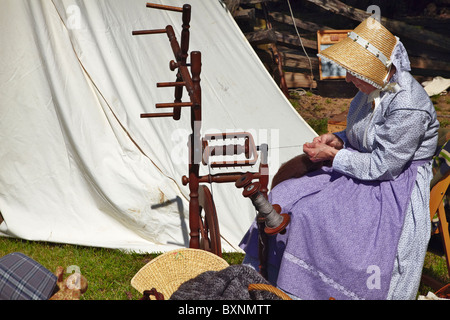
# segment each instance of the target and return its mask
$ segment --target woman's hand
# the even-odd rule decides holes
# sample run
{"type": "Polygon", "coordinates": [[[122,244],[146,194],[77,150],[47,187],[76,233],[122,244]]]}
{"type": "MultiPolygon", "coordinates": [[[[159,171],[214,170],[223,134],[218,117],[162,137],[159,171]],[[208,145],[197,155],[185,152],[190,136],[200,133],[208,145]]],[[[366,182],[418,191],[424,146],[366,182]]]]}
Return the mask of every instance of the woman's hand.
{"type": "Polygon", "coordinates": [[[308,156],[311,161],[315,162],[328,161],[332,161],[339,150],[343,148],[343,144],[342,140],[335,135],[330,133],[328,133],[313,139],[313,142],[309,143],[305,143],[303,146],[303,152],[308,156]]]}
{"type": "Polygon", "coordinates": [[[317,143],[313,142],[311,143],[305,143],[303,146],[303,151],[309,158],[312,162],[318,162],[331,160],[332,161],[339,150],[326,144],[322,143],[317,143]]]}
{"type": "Polygon", "coordinates": [[[328,145],[335,148],[339,150],[342,149],[344,144],[342,140],[337,136],[331,133],[326,133],[313,139],[313,143],[320,143],[328,145]]]}

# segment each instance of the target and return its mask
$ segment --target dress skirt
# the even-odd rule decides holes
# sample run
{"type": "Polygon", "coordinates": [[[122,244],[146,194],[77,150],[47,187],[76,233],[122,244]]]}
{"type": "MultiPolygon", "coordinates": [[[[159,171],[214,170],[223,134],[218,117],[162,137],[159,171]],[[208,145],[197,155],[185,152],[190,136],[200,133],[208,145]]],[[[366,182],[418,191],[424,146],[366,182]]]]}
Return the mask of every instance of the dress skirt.
{"type": "MultiPolygon", "coordinates": [[[[429,185],[432,173],[430,161],[412,161],[395,180],[377,181],[364,181],[349,177],[326,166],[299,178],[286,180],[275,187],[269,195],[270,202],[281,206],[282,212],[290,214],[291,221],[285,234],[269,237],[269,281],[293,296],[302,299],[414,299],[417,291],[424,258],[430,234],[429,201],[429,185]]],[[[255,261],[258,257],[257,227],[254,223],[243,239],[240,246],[247,254],[246,261],[255,261]]]]}

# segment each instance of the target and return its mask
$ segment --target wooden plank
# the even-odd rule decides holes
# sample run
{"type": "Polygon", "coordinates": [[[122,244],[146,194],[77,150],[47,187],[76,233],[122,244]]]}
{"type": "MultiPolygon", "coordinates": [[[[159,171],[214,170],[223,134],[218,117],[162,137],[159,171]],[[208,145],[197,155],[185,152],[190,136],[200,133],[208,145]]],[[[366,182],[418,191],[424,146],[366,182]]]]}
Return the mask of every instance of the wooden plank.
{"type": "Polygon", "coordinates": [[[255,45],[272,43],[276,43],[277,42],[277,38],[273,29],[268,29],[270,30],[261,30],[253,32],[247,33],[246,32],[245,36],[250,43],[250,44],[255,45]]]}
{"type": "MultiPolygon", "coordinates": [[[[292,50],[285,50],[279,47],[279,54],[282,59],[284,68],[293,69],[297,69],[301,70],[300,73],[306,72],[310,75],[310,66],[308,58],[300,53],[292,50]]],[[[273,55],[270,51],[256,48],[255,51],[259,57],[262,62],[269,65],[274,65],[275,63],[273,60],[273,55]]],[[[310,56],[311,62],[315,76],[319,77],[318,68],[318,58],[315,56],[310,56]]],[[[293,72],[297,70],[285,70],[293,72]]]]}
{"type": "Polygon", "coordinates": [[[309,21],[300,20],[300,19],[294,17],[294,21],[291,16],[290,15],[286,15],[278,12],[270,12],[268,15],[275,21],[280,23],[284,23],[290,25],[294,25],[295,20],[295,26],[296,24],[297,28],[303,29],[308,31],[316,33],[318,29],[319,30],[332,30],[332,28],[309,21]]]}
{"type": "Polygon", "coordinates": [[[293,52],[291,51],[286,51],[280,50],[280,54],[283,58],[284,64],[286,67],[295,68],[306,69],[310,69],[310,60],[313,69],[318,71],[319,64],[319,60],[316,55],[312,56],[309,56],[309,58],[302,54],[293,52]]]}
{"type": "Polygon", "coordinates": [[[311,77],[309,74],[297,73],[289,72],[285,72],[285,78],[288,88],[301,88],[299,87],[306,88],[317,88],[317,82],[314,80],[311,81],[311,77]]]}
{"type": "Polygon", "coordinates": [[[255,9],[253,8],[249,9],[241,9],[237,10],[233,13],[233,17],[237,22],[244,21],[251,21],[255,20],[255,9]]]}
{"type": "Polygon", "coordinates": [[[429,59],[420,57],[410,56],[409,57],[412,69],[413,68],[431,70],[441,71],[447,73],[445,74],[450,74],[450,64],[448,61],[429,59]]]}
{"type": "MultiPolygon", "coordinates": [[[[293,35],[276,31],[275,30],[275,35],[277,42],[278,43],[284,45],[297,46],[301,48],[301,45],[300,40],[297,35],[293,35]]],[[[302,37],[302,42],[304,47],[316,50],[317,48],[317,41],[306,39],[302,37]]]]}
{"type": "Polygon", "coordinates": [[[240,4],[246,4],[244,5],[255,4],[271,2],[279,2],[282,0],[240,0],[240,4]]]}
{"type": "MultiPolygon", "coordinates": [[[[409,38],[424,44],[431,45],[441,48],[447,51],[450,51],[450,38],[430,31],[409,25],[403,22],[382,17],[381,18],[381,23],[395,35],[409,38]]],[[[333,13],[338,14],[357,21],[362,21],[372,15],[365,11],[349,6],[337,0],[329,0],[325,1],[321,0],[305,0],[333,13]]]]}

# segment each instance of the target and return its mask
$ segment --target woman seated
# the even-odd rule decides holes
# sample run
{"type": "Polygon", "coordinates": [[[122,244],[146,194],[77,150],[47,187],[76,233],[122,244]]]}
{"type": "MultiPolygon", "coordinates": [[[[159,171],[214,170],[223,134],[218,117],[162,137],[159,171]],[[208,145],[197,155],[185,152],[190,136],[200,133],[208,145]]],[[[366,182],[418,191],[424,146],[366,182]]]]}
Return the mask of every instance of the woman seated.
{"type": "MultiPolygon", "coordinates": [[[[337,64],[347,70],[346,81],[353,83],[360,90],[350,104],[345,131],[334,134],[324,134],[303,146],[303,152],[311,161],[329,163],[301,177],[295,177],[295,167],[291,168],[293,178],[282,181],[273,188],[269,196],[271,203],[280,205],[283,212],[292,215],[286,234],[269,237],[269,280],[294,298],[309,299],[415,299],[420,281],[423,263],[430,235],[429,203],[430,183],[432,177],[431,160],[436,149],[439,124],[433,105],[421,85],[411,76],[408,55],[402,43],[376,20],[369,18],[363,22],[343,40],[321,52],[320,58],[337,64]]],[[[242,240],[241,246],[246,252],[245,263],[258,267],[257,227],[253,225],[242,240]]]]}

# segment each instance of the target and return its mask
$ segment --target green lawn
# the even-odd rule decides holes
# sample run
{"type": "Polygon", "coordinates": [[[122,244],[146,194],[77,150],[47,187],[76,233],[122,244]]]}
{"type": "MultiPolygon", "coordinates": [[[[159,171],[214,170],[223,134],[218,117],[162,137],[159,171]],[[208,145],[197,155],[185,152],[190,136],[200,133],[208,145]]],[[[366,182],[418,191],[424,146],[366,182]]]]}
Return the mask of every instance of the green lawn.
{"type": "MultiPolygon", "coordinates": [[[[144,254],[130,253],[119,250],[101,248],[39,242],[34,242],[16,239],[0,237],[0,257],[13,252],[20,252],[30,257],[38,262],[54,273],[59,265],[65,268],[72,266],[79,267],[80,272],[88,280],[88,290],[81,298],[85,300],[137,300],[142,296],[137,290],[132,287],[130,282],[132,278],[143,266],[161,253],[144,254]]],[[[236,253],[224,253],[223,256],[230,264],[236,264],[241,263],[244,254],[236,253]]]]}
{"type": "MultiPolygon", "coordinates": [[[[0,237],[0,257],[13,252],[21,252],[37,261],[54,273],[58,265],[66,268],[77,265],[82,275],[88,280],[88,290],[81,298],[85,300],[136,300],[141,297],[140,293],[131,286],[130,282],[132,278],[143,266],[161,253],[146,254],[128,253],[119,250],[100,248],[38,242],[32,242],[23,240],[0,237]]],[[[424,272],[444,283],[450,283],[444,258],[428,252],[424,268],[424,272]]],[[[242,262],[243,254],[237,253],[224,253],[223,257],[231,264],[238,264],[242,262]]],[[[422,284],[419,293],[426,295],[431,289],[422,284]]]]}

